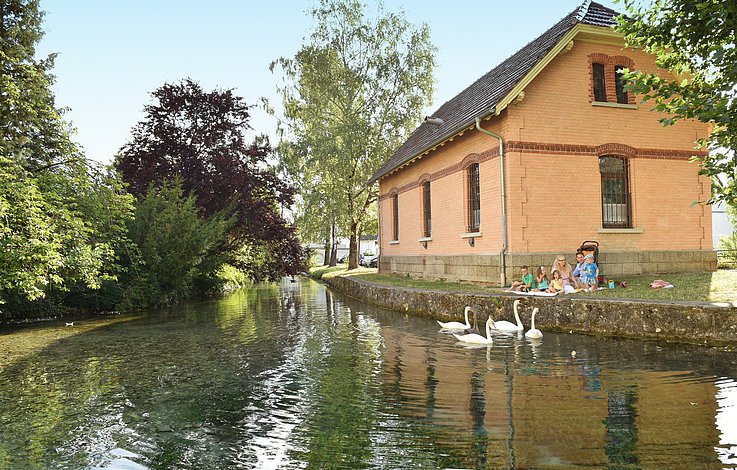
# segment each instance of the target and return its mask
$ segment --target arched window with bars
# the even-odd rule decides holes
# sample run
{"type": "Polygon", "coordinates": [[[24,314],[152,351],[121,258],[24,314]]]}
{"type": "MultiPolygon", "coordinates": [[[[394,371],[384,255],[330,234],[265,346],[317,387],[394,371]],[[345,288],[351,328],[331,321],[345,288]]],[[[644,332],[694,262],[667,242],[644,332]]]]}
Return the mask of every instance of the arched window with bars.
{"type": "Polygon", "coordinates": [[[630,183],[629,182],[628,160],[623,157],[606,155],[599,157],[599,163],[601,179],[602,223],[603,228],[632,228],[630,183]]]}

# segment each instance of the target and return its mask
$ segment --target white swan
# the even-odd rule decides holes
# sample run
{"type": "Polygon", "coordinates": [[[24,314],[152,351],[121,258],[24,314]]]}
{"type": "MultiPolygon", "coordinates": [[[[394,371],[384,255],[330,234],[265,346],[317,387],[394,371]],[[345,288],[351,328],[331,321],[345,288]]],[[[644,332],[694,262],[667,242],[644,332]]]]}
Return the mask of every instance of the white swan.
{"type": "Polygon", "coordinates": [[[494,323],[491,317],[489,317],[486,322],[486,338],[478,334],[471,334],[461,335],[453,333],[453,336],[457,339],[462,342],[476,344],[492,344],[493,342],[491,335],[491,330],[494,323]]]}
{"type": "Polygon", "coordinates": [[[525,333],[525,337],[531,339],[539,339],[543,337],[543,334],[540,330],[535,328],[535,315],[540,310],[536,307],[532,310],[531,323],[531,328],[525,333]]]}
{"type": "Polygon", "coordinates": [[[444,322],[436,321],[443,329],[450,330],[462,330],[470,328],[471,326],[469,322],[468,314],[471,309],[471,306],[465,306],[464,312],[465,324],[458,322],[453,321],[449,322],[444,322]]]}
{"type": "Polygon", "coordinates": [[[516,324],[503,320],[494,322],[495,329],[502,331],[523,331],[524,329],[523,325],[519,316],[518,307],[520,300],[515,300],[513,306],[516,324]]]}

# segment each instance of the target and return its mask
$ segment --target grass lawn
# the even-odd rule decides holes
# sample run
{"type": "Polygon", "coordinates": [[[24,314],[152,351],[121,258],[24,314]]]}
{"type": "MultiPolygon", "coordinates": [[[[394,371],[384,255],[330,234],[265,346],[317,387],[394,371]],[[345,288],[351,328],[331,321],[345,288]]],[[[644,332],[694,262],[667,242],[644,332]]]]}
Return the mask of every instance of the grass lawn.
{"type": "MultiPolygon", "coordinates": [[[[579,296],[588,296],[596,298],[617,298],[648,299],[666,301],[672,300],[716,302],[737,302],[737,270],[722,269],[714,272],[629,276],[619,276],[616,281],[627,281],[628,289],[619,287],[587,293],[568,294],[579,296]],[[654,279],[663,279],[673,284],[675,288],[663,289],[653,289],[648,286],[654,279]]],[[[416,279],[404,276],[387,274],[378,274],[376,269],[362,267],[348,272],[346,264],[333,267],[317,267],[310,270],[311,275],[318,278],[343,275],[358,276],[368,282],[399,287],[441,290],[456,292],[481,293],[496,293],[501,292],[500,288],[468,283],[416,279]]]]}

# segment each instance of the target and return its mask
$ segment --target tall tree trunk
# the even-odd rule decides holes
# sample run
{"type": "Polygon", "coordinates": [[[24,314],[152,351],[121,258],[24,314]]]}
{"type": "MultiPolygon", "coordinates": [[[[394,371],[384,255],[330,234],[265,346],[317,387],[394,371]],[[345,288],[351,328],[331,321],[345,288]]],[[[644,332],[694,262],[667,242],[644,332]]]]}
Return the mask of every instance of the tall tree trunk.
{"type": "Polygon", "coordinates": [[[349,258],[349,264],[348,269],[354,269],[358,267],[359,244],[359,240],[362,227],[362,222],[353,220],[351,223],[350,231],[349,258]]]}
{"type": "Polygon", "coordinates": [[[338,242],[336,234],[336,224],[334,219],[331,226],[331,235],[332,241],[329,266],[333,267],[337,265],[337,250],[338,242]]]}
{"type": "Polygon", "coordinates": [[[324,241],[325,242],[324,249],[324,253],[323,266],[329,266],[331,247],[331,242],[329,234],[329,232],[326,232],[326,235],[324,241]]]}

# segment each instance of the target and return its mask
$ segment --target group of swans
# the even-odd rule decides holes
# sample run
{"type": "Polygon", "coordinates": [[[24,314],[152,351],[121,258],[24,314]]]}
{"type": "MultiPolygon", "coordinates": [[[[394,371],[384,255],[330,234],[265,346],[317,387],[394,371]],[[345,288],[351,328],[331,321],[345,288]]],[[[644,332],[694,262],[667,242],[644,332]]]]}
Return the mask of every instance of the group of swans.
{"type": "MultiPolygon", "coordinates": [[[[508,332],[522,332],[524,328],[519,315],[518,308],[520,301],[515,299],[513,306],[516,324],[508,321],[501,321],[495,322],[490,315],[486,322],[486,337],[476,333],[462,334],[453,333],[454,337],[462,342],[476,344],[493,344],[492,330],[508,332]]],[[[465,323],[455,322],[437,322],[444,330],[465,330],[471,328],[468,316],[471,306],[466,306],[464,310],[464,315],[465,323]]],[[[531,329],[525,332],[525,337],[529,339],[540,339],[543,335],[541,331],[535,328],[535,316],[539,310],[536,306],[531,313],[531,329]]]]}

